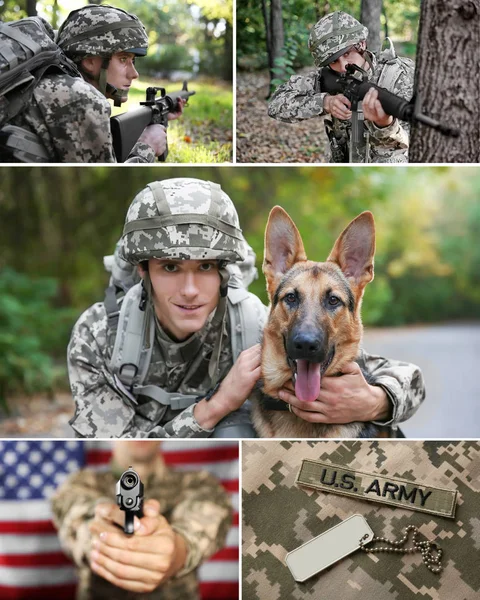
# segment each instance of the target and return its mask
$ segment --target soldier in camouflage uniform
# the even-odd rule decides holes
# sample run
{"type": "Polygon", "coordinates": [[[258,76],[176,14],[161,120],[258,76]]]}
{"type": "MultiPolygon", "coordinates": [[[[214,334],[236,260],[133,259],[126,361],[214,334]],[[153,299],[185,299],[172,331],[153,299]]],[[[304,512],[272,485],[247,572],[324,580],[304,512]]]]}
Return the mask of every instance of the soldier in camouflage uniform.
{"type": "MultiPolygon", "coordinates": [[[[392,46],[377,57],[365,49],[368,29],[347,13],[337,11],[322,18],[316,24],[309,35],[309,48],[318,69],[326,67],[343,74],[347,64],[355,64],[367,72],[370,81],[409,101],[413,94],[414,65],[411,60],[397,57],[392,46]]],[[[295,122],[326,115],[325,125],[331,148],[331,162],[347,162],[351,125],[351,103],[342,93],[333,96],[321,91],[319,71],[313,71],[306,75],[294,75],[276,90],[271,99],[268,111],[269,116],[285,122],[295,122]]],[[[365,96],[362,105],[365,120],[364,124],[368,131],[370,143],[370,154],[366,162],[387,163],[408,163],[409,125],[385,113],[378,99],[378,92],[372,87],[365,96]]]]}
{"type": "MultiPolygon", "coordinates": [[[[234,362],[231,316],[226,307],[234,290],[227,286],[228,272],[225,263],[236,263],[246,255],[246,246],[232,200],[215,184],[197,179],[178,178],[151,183],[135,197],[128,211],[119,253],[127,264],[139,265],[144,284],[131,287],[121,308],[133,323],[138,306],[143,306],[142,332],[151,327],[152,337],[143,341],[145,348],[152,347],[152,354],[147,366],[133,369],[132,379],[122,385],[123,370],[130,364],[120,365],[112,359],[117,340],[122,340],[122,331],[112,336],[110,321],[115,318],[116,304],[113,311],[107,311],[106,302],[95,304],[80,317],[73,330],[68,350],[68,364],[71,388],[76,405],[75,417],[70,422],[77,435],[83,437],[216,437],[228,418],[249,417],[248,397],[260,375],[260,349],[255,337],[234,362]],[[170,394],[187,395],[187,403],[174,405],[158,388],[170,394]],[[147,373],[142,382],[138,382],[138,371],[147,373]]],[[[412,365],[365,354],[360,359],[362,365],[374,378],[383,391],[383,404],[377,408],[378,418],[394,426],[410,417],[424,399],[425,391],[420,369],[412,365]]],[[[347,398],[358,393],[359,368],[355,373],[333,378],[333,386],[347,398]]],[[[260,334],[267,310],[256,297],[244,291],[248,297],[256,329],[260,334]]],[[[252,437],[253,432],[248,428],[227,437],[252,437]]],[[[311,409],[328,413],[325,403],[311,409]]]]}
{"type": "Polygon", "coordinates": [[[120,441],[114,445],[112,461],[108,472],[85,469],[71,476],[56,492],[52,500],[54,519],[63,548],[79,568],[79,583],[76,600],[121,600],[131,598],[151,600],[199,599],[197,570],[201,563],[223,546],[231,521],[232,511],[228,497],[219,482],[206,471],[188,472],[174,472],[166,466],[155,441],[132,442],[120,441]],[[135,531],[132,537],[122,532],[125,515],[115,503],[116,483],[122,474],[130,465],[136,470],[145,487],[144,517],[139,521],[135,516],[135,531]]]}
{"type": "MultiPolygon", "coordinates": [[[[86,80],[63,73],[46,73],[36,86],[28,107],[13,119],[10,124],[18,126],[37,136],[48,157],[44,162],[58,162],[109,163],[116,162],[110,129],[110,106],[107,97],[115,100],[117,104],[126,100],[130,83],[138,74],[134,67],[134,57],[147,55],[148,39],[145,29],[136,16],[119,9],[107,6],[88,6],[70,13],[61,28],[57,42],[66,54],[77,62],[82,74],[86,80]],[[112,72],[121,92],[116,93],[112,87],[107,87],[107,72],[112,72]]],[[[153,125],[146,128],[126,162],[141,163],[153,162],[155,157],[162,154],[166,147],[166,134],[162,125],[153,125]]],[[[184,104],[180,103],[179,110],[172,118],[178,118],[184,104]]]]}
{"type": "MultiPolygon", "coordinates": [[[[242,599],[247,600],[319,599],[326,600],[419,600],[474,600],[480,597],[480,571],[477,566],[480,544],[480,523],[478,517],[478,507],[480,499],[480,444],[476,442],[371,442],[367,441],[321,442],[250,442],[243,442],[242,495],[243,519],[242,599]],[[296,582],[284,562],[287,553],[355,514],[362,515],[376,536],[400,541],[408,524],[420,529],[420,539],[437,543],[443,552],[441,573],[435,574],[427,569],[420,553],[383,552],[369,555],[359,549],[303,583],[296,582]],[[376,502],[298,485],[295,481],[303,459],[319,460],[347,468],[356,474],[355,485],[361,471],[388,479],[402,478],[414,486],[431,486],[458,492],[454,518],[413,510],[385,503],[385,496],[378,496],[376,502]]],[[[412,547],[412,534],[405,547],[412,547]]]]}

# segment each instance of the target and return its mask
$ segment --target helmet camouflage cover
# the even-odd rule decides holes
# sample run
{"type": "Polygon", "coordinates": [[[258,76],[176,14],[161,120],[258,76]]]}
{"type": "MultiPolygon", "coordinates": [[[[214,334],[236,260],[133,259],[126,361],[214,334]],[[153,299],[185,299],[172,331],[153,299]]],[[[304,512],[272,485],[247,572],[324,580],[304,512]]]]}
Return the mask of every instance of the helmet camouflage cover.
{"type": "Polygon", "coordinates": [[[319,20],[312,29],[309,36],[308,47],[314,59],[316,67],[323,67],[335,61],[351,46],[367,38],[368,34],[368,29],[353,17],[342,11],[336,11],[319,20]]]}
{"type": "Polygon", "coordinates": [[[127,213],[123,234],[119,247],[120,257],[132,264],[153,258],[165,259],[222,260],[233,262],[243,260],[247,253],[246,244],[240,227],[237,213],[232,201],[219,185],[208,181],[190,178],[174,178],[148,184],[134,199],[127,213]]]}
{"type": "Polygon", "coordinates": [[[117,52],[131,52],[139,56],[145,56],[148,48],[148,37],[144,26],[136,16],[121,9],[106,5],[90,5],[71,12],[59,30],[57,36],[57,43],[68,56],[97,56],[108,57],[117,52]]]}

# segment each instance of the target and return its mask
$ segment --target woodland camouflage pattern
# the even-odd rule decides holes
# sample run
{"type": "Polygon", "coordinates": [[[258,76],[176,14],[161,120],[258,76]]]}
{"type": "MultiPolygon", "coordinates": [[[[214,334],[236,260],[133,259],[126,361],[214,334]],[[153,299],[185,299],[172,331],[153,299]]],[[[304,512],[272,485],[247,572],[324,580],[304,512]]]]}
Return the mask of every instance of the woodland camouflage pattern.
{"type": "MultiPolygon", "coordinates": [[[[38,135],[48,154],[51,162],[112,163],[116,161],[113,149],[110,128],[110,106],[106,98],[97,90],[82,79],[59,73],[45,75],[36,86],[27,109],[11,121],[11,125],[16,125],[38,135]]],[[[144,143],[137,143],[133,149],[127,162],[153,162],[155,157],[152,147],[144,143]]]]}
{"type": "Polygon", "coordinates": [[[142,54],[146,54],[148,47],[148,38],[145,28],[136,16],[117,8],[106,5],[88,6],[71,12],[59,31],[57,39],[58,44],[68,56],[82,56],[87,55],[108,57],[117,52],[143,48],[142,54]],[[100,31],[103,27],[117,23],[124,25],[116,29],[104,32],[100,31]]]}
{"type": "MultiPolygon", "coordinates": [[[[323,105],[326,94],[320,90],[318,72],[313,71],[305,75],[292,75],[289,80],[278,88],[273,95],[269,105],[268,112],[269,116],[278,120],[292,123],[318,117],[325,117],[325,127],[333,130],[338,140],[344,140],[347,145],[350,138],[351,120],[345,121],[333,117],[324,111],[323,105]]],[[[409,123],[395,119],[388,127],[380,128],[370,121],[364,121],[370,135],[370,154],[369,161],[376,163],[408,163],[409,134],[410,128],[409,123]]],[[[394,80],[394,84],[384,86],[389,91],[409,101],[413,94],[413,69],[406,59],[396,58],[385,61],[381,54],[378,61],[374,55],[368,53],[373,66],[368,72],[370,82],[382,86],[382,74],[385,68],[389,70],[388,76],[394,80]]]]}
{"type": "Polygon", "coordinates": [[[353,441],[335,442],[249,442],[243,443],[243,591],[242,600],[281,600],[288,598],[299,600],[419,600],[477,600],[480,596],[480,571],[477,566],[480,547],[480,520],[478,514],[480,499],[480,444],[476,442],[382,442],[353,441]],[[459,491],[455,520],[296,486],[295,480],[303,458],[323,460],[357,469],[459,491]],[[375,535],[399,540],[408,524],[420,528],[421,538],[436,541],[443,550],[443,570],[440,575],[432,574],[423,564],[420,554],[367,554],[359,550],[303,583],[296,583],[284,562],[285,554],[344,520],[354,514],[363,514],[375,535]]]}
{"type": "Polygon", "coordinates": [[[119,257],[133,264],[152,258],[208,259],[233,261],[242,260],[247,254],[247,248],[241,232],[237,213],[233,203],[229,197],[223,190],[213,196],[210,187],[210,182],[192,178],[175,178],[162,181],[161,185],[167,202],[158,207],[152,190],[148,186],[135,197],[127,213],[125,227],[138,220],[175,215],[188,216],[198,215],[215,217],[236,230],[233,234],[228,234],[216,229],[215,224],[174,224],[146,229],[140,228],[129,233],[125,231],[119,246],[119,257]]]}
{"type": "Polygon", "coordinates": [[[188,550],[185,568],[166,584],[149,593],[143,594],[133,594],[115,586],[93,573],[88,566],[91,547],[88,523],[93,517],[97,502],[115,503],[115,485],[124,469],[112,467],[108,472],[97,472],[87,469],[73,475],[58,489],[52,500],[54,520],[63,547],[72,558],[79,569],[79,586],[76,600],[127,600],[133,598],[140,600],[159,600],[198,599],[199,595],[196,568],[224,545],[227,532],[231,523],[232,511],[227,494],[217,480],[207,472],[175,472],[166,467],[162,460],[156,472],[145,481],[145,499],[155,499],[159,501],[162,513],[173,528],[186,539],[188,550]]]}
{"type": "Polygon", "coordinates": [[[319,20],[312,29],[309,36],[308,47],[313,57],[317,67],[325,66],[334,61],[341,51],[346,50],[351,46],[359,42],[367,39],[368,33],[368,29],[350,15],[342,11],[336,11],[319,20]]]}

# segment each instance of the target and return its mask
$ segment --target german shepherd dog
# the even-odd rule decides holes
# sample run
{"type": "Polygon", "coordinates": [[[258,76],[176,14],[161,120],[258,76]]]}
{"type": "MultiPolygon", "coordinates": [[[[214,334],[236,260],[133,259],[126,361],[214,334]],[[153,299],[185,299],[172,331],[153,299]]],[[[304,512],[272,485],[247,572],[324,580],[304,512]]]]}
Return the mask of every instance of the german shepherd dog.
{"type": "Polygon", "coordinates": [[[364,212],[354,219],[338,237],[325,263],[307,260],[300,233],[289,215],[277,205],[270,213],[265,234],[265,250],[263,267],[270,304],[270,313],[264,331],[262,346],[262,378],[260,384],[261,393],[255,394],[252,416],[255,429],[260,437],[312,438],[333,437],[373,437],[377,435],[375,426],[370,423],[351,423],[343,425],[309,423],[287,410],[288,406],[278,398],[278,391],[292,380],[297,398],[303,401],[315,401],[319,395],[322,377],[339,374],[343,366],[357,358],[362,334],[360,311],[364,288],[374,277],[375,229],[372,212],[364,212]]]}

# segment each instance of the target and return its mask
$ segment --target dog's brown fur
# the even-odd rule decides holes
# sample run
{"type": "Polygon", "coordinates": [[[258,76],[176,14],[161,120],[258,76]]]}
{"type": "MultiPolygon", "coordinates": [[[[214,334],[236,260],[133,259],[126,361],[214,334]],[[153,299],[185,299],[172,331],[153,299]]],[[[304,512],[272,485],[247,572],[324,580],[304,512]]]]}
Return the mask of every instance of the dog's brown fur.
{"type": "MultiPolygon", "coordinates": [[[[338,238],[326,262],[320,263],[307,260],[302,240],[297,228],[287,213],[280,207],[276,206],[271,210],[265,234],[265,253],[263,266],[270,303],[270,314],[264,332],[262,347],[262,367],[263,393],[277,399],[279,390],[292,380],[292,370],[287,361],[287,339],[295,327],[319,332],[330,350],[334,348],[334,356],[330,363],[325,359],[323,376],[341,373],[343,366],[357,357],[362,334],[360,311],[364,288],[373,278],[373,260],[375,249],[375,232],[373,215],[369,212],[364,212],[351,222],[338,238]],[[294,296],[299,298],[294,307],[288,303],[294,296]],[[337,305],[335,298],[341,301],[337,305]]],[[[354,423],[343,425],[329,425],[309,423],[289,412],[266,410],[260,400],[254,402],[253,423],[260,437],[312,438],[325,437],[360,437],[365,423],[354,423]]]]}

